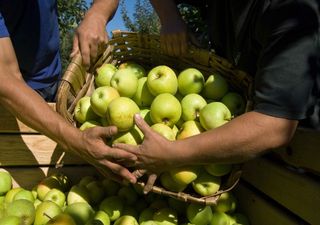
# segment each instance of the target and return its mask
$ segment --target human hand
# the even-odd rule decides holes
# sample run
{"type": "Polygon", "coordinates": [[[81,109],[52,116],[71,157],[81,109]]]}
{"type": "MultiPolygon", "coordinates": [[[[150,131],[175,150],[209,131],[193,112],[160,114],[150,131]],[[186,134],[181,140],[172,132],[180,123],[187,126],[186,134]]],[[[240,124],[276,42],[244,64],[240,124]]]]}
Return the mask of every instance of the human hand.
{"type": "Polygon", "coordinates": [[[78,155],[79,155],[86,160],[91,164],[97,168],[103,175],[108,177],[120,183],[124,181],[128,181],[132,183],[136,183],[136,178],[125,166],[131,167],[137,158],[134,154],[120,149],[116,149],[109,147],[106,143],[111,137],[117,133],[117,128],[113,126],[107,127],[100,127],[98,126],[84,130],[81,134],[80,140],[76,140],[77,144],[76,149],[80,149],[81,151],[77,151],[78,155]]]}
{"type": "Polygon", "coordinates": [[[77,53],[81,53],[83,63],[88,70],[90,65],[97,57],[100,51],[102,51],[105,45],[108,41],[108,36],[106,30],[106,23],[105,19],[97,14],[87,13],[84,19],[80,24],[76,30],[73,41],[73,48],[70,57],[74,57],[77,53]]]}

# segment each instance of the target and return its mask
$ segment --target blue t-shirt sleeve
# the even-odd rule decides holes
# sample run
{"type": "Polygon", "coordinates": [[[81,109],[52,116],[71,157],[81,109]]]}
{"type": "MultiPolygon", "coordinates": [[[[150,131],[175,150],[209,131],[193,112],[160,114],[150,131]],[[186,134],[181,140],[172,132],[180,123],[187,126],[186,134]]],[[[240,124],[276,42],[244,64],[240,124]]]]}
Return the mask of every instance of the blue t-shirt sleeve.
{"type": "Polygon", "coordinates": [[[9,35],[7,28],[5,24],[3,16],[2,16],[0,12],[0,38],[3,37],[8,37],[9,35]]]}

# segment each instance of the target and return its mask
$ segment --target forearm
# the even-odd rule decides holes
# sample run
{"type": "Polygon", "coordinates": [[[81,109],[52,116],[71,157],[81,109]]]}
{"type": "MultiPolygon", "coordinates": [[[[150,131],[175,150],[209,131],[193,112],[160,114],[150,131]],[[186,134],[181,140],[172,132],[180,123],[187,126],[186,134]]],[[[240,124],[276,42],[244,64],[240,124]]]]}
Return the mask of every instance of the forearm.
{"type": "Polygon", "coordinates": [[[168,24],[173,21],[180,20],[181,20],[181,17],[177,7],[174,1],[175,0],[150,0],[150,2],[159,17],[161,24],[168,24]]]}
{"type": "Polygon", "coordinates": [[[117,9],[119,2],[119,0],[94,0],[92,7],[87,11],[86,16],[95,16],[100,18],[106,23],[112,19],[117,9]]]}
{"type": "Polygon", "coordinates": [[[176,154],[179,155],[179,163],[197,163],[201,164],[214,162],[219,163],[237,163],[246,161],[262,154],[271,149],[279,147],[288,143],[292,138],[298,122],[269,116],[255,112],[250,112],[238,117],[223,126],[203,133],[197,136],[177,142],[177,150],[176,154]]]}

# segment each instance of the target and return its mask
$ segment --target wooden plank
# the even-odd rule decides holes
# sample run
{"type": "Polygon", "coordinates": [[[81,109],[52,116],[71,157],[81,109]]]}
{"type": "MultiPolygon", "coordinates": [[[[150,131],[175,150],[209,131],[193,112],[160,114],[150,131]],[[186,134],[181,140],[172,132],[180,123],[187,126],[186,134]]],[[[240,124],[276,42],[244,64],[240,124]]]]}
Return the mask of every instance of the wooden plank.
{"type": "MultiPolygon", "coordinates": [[[[0,104],[0,133],[38,133],[38,132],[24,124],[8,111],[0,104]]],[[[54,103],[48,103],[50,107],[54,110],[55,110],[56,104],[54,103]]]]}
{"type": "Polygon", "coordinates": [[[298,219],[283,208],[251,189],[247,186],[242,183],[240,183],[233,191],[238,200],[238,211],[243,213],[249,217],[251,225],[298,225],[307,224],[307,223],[298,219]]]}
{"type": "Polygon", "coordinates": [[[43,135],[38,134],[32,135],[28,134],[18,135],[2,134],[0,137],[0,166],[9,166],[32,165],[54,165],[58,163],[69,164],[83,164],[84,160],[79,157],[74,155],[70,153],[65,153],[61,147],[55,142],[47,137],[43,135]]]}
{"type": "Polygon", "coordinates": [[[311,224],[319,224],[320,218],[319,208],[320,202],[320,180],[297,172],[284,167],[284,166],[263,158],[259,158],[244,164],[243,170],[243,179],[294,213],[311,224]]]}
{"type": "Polygon", "coordinates": [[[297,130],[296,134],[291,142],[288,147],[275,150],[274,152],[279,156],[287,163],[294,166],[294,167],[298,167],[312,172],[316,174],[320,175],[320,165],[319,161],[320,157],[320,131],[297,130]]]}
{"type": "Polygon", "coordinates": [[[0,170],[9,171],[13,179],[13,187],[22,187],[30,190],[43,179],[47,176],[55,173],[59,172],[63,173],[69,177],[71,181],[71,183],[76,184],[83,177],[89,175],[96,176],[98,175],[97,170],[93,167],[89,165],[85,165],[83,166],[66,166],[61,168],[49,167],[20,167],[4,168],[0,168],[0,170]]]}

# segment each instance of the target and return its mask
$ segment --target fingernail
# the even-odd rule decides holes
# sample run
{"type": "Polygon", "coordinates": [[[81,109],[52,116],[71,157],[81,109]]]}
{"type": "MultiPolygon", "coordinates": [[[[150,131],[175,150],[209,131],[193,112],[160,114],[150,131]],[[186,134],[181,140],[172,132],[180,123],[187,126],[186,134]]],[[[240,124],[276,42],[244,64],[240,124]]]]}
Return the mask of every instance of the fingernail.
{"type": "Polygon", "coordinates": [[[141,119],[142,118],[140,114],[138,113],[136,114],[135,115],[136,120],[137,119],[141,119]]]}

